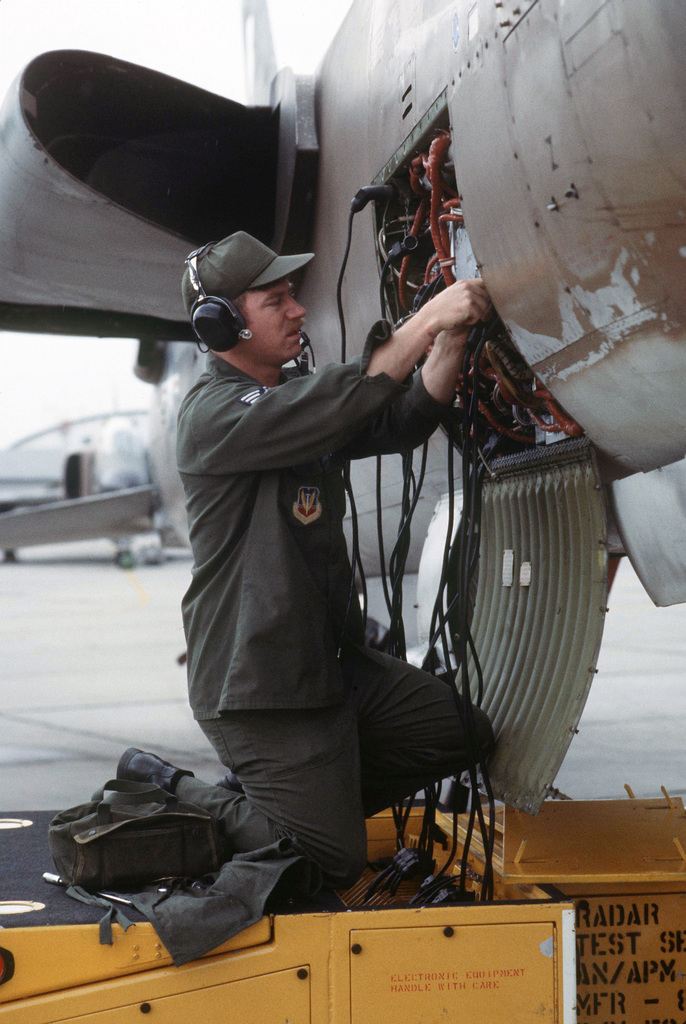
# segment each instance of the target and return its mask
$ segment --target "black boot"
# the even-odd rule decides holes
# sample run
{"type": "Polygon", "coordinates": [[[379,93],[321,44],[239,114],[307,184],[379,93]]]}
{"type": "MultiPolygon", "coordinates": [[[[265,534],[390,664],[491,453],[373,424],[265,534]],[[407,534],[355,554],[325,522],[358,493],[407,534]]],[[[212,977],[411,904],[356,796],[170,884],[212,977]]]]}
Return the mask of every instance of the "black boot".
{"type": "Polygon", "coordinates": [[[180,769],[150,752],[145,752],[136,748],[129,748],[124,753],[119,762],[116,775],[117,779],[140,782],[150,782],[164,789],[170,793],[174,793],[179,780],[184,776],[194,777],[194,773],[187,770],[180,769]]]}

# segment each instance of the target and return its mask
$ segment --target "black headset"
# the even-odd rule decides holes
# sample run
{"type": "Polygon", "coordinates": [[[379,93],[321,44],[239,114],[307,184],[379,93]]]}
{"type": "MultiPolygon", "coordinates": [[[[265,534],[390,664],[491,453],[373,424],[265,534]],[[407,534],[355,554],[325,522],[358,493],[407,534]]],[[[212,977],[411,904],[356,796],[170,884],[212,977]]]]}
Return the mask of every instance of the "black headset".
{"type": "Polygon", "coordinates": [[[197,297],[190,311],[191,324],[198,341],[210,350],[221,352],[229,351],[242,339],[252,338],[252,333],[247,327],[244,317],[233,302],[225,298],[206,294],[200,280],[197,263],[199,256],[215,243],[210,242],[189,254],[185,261],[189,269],[190,281],[197,297]]]}

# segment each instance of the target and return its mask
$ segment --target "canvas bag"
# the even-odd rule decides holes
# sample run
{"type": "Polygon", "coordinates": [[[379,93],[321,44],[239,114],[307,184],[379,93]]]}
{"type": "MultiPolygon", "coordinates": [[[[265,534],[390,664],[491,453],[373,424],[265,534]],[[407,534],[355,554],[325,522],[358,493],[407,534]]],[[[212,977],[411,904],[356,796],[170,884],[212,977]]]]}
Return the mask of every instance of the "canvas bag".
{"type": "Polygon", "coordinates": [[[127,891],[160,878],[199,878],[208,873],[217,871],[220,864],[219,843],[215,819],[195,805],[179,801],[175,796],[152,784],[111,779],[94,794],[90,802],[59,812],[49,825],[49,843],[54,862],[62,881],[89,890],[111,889],[127,891]]]}

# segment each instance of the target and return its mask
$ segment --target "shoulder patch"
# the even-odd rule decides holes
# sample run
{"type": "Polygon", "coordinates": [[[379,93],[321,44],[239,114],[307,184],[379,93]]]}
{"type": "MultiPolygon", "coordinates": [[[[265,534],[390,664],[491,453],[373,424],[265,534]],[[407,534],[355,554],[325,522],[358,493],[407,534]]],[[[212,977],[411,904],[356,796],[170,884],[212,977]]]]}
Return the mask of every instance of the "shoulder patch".
{"type": "Polygon", "coordinates": [[[292,507],[293,514],[296,519],[303,524],[308,525],[316,521],[321,517],[323,510],[319,488],[311,486],[301,486],[298,491],[298,496],[292,507]]]}
{"type": "Polygon", "coordinates": [[[251,405],[271,389],[264,386],[259,386],[259,387],[248,392],[240,397],[239,401],[244,404],[251,405]]]}

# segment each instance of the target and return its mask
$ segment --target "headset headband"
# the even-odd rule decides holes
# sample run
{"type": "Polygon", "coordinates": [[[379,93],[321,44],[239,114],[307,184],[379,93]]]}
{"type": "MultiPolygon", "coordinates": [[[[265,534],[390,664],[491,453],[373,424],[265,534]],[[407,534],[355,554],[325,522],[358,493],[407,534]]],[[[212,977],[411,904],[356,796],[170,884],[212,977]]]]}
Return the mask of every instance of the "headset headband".
{"type": "Polygon", "coordinates": [[[215,244],[215,242],[209,242],[192,252],[186,257],[185,261],[189,269],[189,275],[191,284],[200,299],[204,299],[207,297],[200,279],[197,263],[198,258],[209,248],[215,244]]]}

